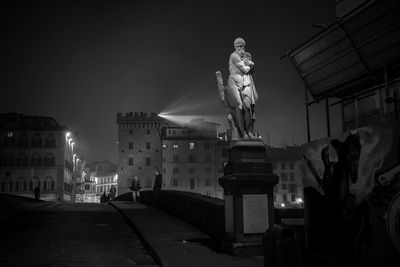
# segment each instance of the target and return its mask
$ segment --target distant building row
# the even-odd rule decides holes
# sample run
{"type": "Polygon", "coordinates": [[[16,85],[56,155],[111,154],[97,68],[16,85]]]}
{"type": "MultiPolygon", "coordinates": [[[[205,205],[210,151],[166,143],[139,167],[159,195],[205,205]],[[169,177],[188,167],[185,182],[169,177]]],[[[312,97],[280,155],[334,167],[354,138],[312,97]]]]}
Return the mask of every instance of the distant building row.
{"type": "MultiPolygon", "coordinates": [[[[223,190],[218,183],[218,178],[223,177],[223,169],[228,160],[228,150],[230,145],[227,139],[227,134],[217,134],[217,124],[198,119],[192,121],[183,127],[179,127],[174,125],[170,126],[168,122],[152,113],[149,117],[146,113],[138,112],[131,112],[124,115],[117,113],[118,135],[118,190],[120,194],[128,192],[133,177],[137,176],[145,189],[152,189],[155,177],[155,171],[161,172],[163,176],[163,189],[194,192],[223,199],[223,190]]],[[[275,187],[275,201],[278,206],[295,205],[302,205],[303,199],[302,184],[303,166],[300,153],[300,147],[275,148],[269,147],[266,155],[273,165],[275,173],[280,176],[280,184],[275,187]]]]}
{"type": "Polygon", "coordinates": [[[41,198],[45,200],[58,200],[73,201],[74,199],[76,190],[82,175],[81,171],[85,163],[78,155],[78,136],[65,126],[60,126],[54,118],[41,116],[28,116],[16,113],[0,114],[0,191],[4,193],[32,197],[32,192],[35,187],[41,188],[41,198]]]}

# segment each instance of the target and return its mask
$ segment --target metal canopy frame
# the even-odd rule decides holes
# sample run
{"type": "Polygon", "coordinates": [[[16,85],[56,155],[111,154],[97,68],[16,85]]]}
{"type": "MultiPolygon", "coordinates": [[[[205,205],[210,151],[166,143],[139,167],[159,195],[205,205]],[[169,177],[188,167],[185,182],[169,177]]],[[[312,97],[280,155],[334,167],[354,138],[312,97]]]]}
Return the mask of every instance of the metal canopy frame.
{"type": "Polygon", "coordinates": [[[289,59],[303,81],[305,88],[307,121],[308,141],[310,140],[308,109],[310,105],[325,99],[328,137],[330,133],[330,121],[329,107],[342,102],[329,103],[329,98],[347,99],[379,85],[391,83],[400,78],[400,0],[372,0],[364,4],[354,11],[334,23],[307,41],[287,53],[289,59]],[[313,97],[313,101],[308,101],[308,92],[313,97]]]}

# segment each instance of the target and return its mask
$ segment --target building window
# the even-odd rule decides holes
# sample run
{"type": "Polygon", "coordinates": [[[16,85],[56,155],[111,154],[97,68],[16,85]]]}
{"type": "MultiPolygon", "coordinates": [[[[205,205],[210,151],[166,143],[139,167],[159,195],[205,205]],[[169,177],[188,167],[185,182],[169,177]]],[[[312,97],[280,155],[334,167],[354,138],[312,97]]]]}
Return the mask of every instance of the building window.
{"type": "Polygon", "coordinates": [[[34,153],[31,158],[31,165],[34,166],[40,166],[41,164],[41,158],[39,154],[38,153],[34,153]]]}
{"type": "Polygon", "coordinates": [[[205,142],[204,144],[204,148],[207,150],[211,148],[211,143],[209,142],[205,142]]]}
{"type": "Polygon", "coordinates": [[[14,137],[12,132],[9,132],[7,138],[5,140],[4,146],[7,147],[14,147],[15,145],[15,137],[14,137]]]}
{"type": "Polygon", "coordinates": [[[147,136],[148,135],[151,133],[149,129],[147,129],[146,132],[147,136]]]}
{"type": "Polygon", "coordinates": [[[189,173],[195,173],[195,168],[189,168],[189,173]]]}
{"type": "Polygon", "coordinates": [[[17,180],[16,185],[16,191],[21,192],[26,191],[27,188],[26,187],[27,183],[26,185],[26,181],[24,177],[21,177],[17,180]]]}
{"type": "Polygon", "coordinates": [[[295,185],[297,184],[289,184],[289,193],[296,193],[297,186],[295,185]]]}
{"type": "Polygon", "coordinates": [[[54,181],[52,177],[48,176],[47,178],[46,176],[43,186],[43,190],[46,191],[53,191],[54,189],[54,181]]]}
{"type": "Polygon", "coordinates": [[[190,180],[190,189],[195,189],[195,180],[196,179],[192,178],[190,180]]]}
{"type": "Polygon", "coordinates": [[[164,164],[165,162],[166,164],[166,158],[164,156],[162,160],[164,164]]]}
{"type": "Polygon", "coordinates": [[[56,145],[56,141],[53,134],[51,133],[50,133],[45,140],[45,146],[48,147],[55,147],[56,145]]]}
{"type": "Polygon", "coordinates": [[[205,169],[205,173],[209,174],[210,172],[211,174],[211,168],[207,167],[205,169]]]}
{"type": "Polygon", "coordinates": [[[166,169],[164,167],[162,170],[163,175],[164,174],[166,173],[166,169]]]}
{"type": "Polygon", "coordinates": [[[29,139],[25,137],[21,137],[23,138],[19,138],[17,144],[17,146],[21,148],[24,147],[28,147],[29,145],[29,139]]]}
{"type": "Polygon", "coordinates": [[[291,201],[294,202],[295,200],[295,194],[291,194],[291,201]]]}
{"type": "Polygon", "coordinates": [[[133,157],[131,156],[129,156],[128,163],[128,165],[132,166],[133,164],[133,157]]]}
{"type": "Polygon", "coordinates": [[[285,194],[282,195],[283,201],[283,202],[287,202],[287,195],[285,194]]]}
{"type": "Polygon", "coordinates": [[[133,130],[129,130],[129,134],[132,135],[133,135],[133,130]]]}
{"type": "Polygon", "coordinates": [[[172,178],[173,186],[176,187],[178,186],[178,179],[174,178],[173,180],[172,178]]]}
{"type": "Polygon", "coordinates": [[[210,154],[206,154],[205,157],[205,161],[207,162],[211,162],[211,155],[210,154]]]}
{"type": "Polygon", "coordinates": [[[194,150],[195,148],[195,142],[189,142],[189,148],[190,150],[194,150]]]}
{"type": "Polygon", "coordinates": [[[146,165],[149,166],[151,165],[151,157],[146,157],[146,165]]]}
{"type": "Polygon", "coordinates": [[[2,181],[2,191],[3,191],[7,192],[12,191],[12,180],[10,178],[6,178],[6,179],[2,181]]]}
{"type": "Polygon", "coordinates": [[[42,145],[42,139],[40,135],[40,133],[36,133],[34,137],[31,140],[31,146],[34,147],[41,147],[42,145]]]}
{"type": "Polygon", "coordinates": [[[282,183],[281,186],[282,191],[283,190],[287,190],[287,184],[286,183],[282,183]]]}
{"type": "Polygon", "coordinates": [[[290,173],[290,181],[295,181],[295,178],[294,173],[290,173]]]}
{"type": "Polygon", "coordinates": [[[206,186],[211,186],[211,180],[212,179],[208,178],[206,180],[206,186]]]}
{"type": "Polygon", "coordinates": [[[283,171],[286,167],[286,166],[285,162],[282,162],[281,164],[281,168],[283,171]]]}
{"type": "Polygon", "coordinates": [[[179,161],[179,155],[173,155],[173,160],[171,160],[175,163],[178,163],[179,161]]]}
{"type": "Polygon", "coordinates": [[[173,144],[173,149],[178,149],[179,148],[178,144],[173,144]]]}
{"type": "Polygon", "coordinates": [[[146,149],[148,149],[149,151],[150,147],[150,142],[147,142],[146,145],[146,149]]]}
{"type": "Polygon", "coordinates": [[[196,160],[196,159],[195,155],[191,154],[188,156],[188,160],[190,163],[194,163],[196,160]]]}
{"type": "Polygon", "coordinates": [[[281,173],[281,181],[285,181],[286,182],[288,180],[287,173],[281,173]]]}
{"type": "Polygon", "coordinates": [[[14,164],[14,158],[12,154],[9,153],[5,155],[3,159],[4,166],[13,166],[14,164]]]}
{"type": "Polygon", "coordinates": [[[17,161],[17,165],[20,166],[27,166],[28,164],[28,158],[26,154],[22,153],[18,155],[17,161]]]}
{"type": "Polygon", "coordinates": [[[129,144],[129,150],[132,150],[133,148],[133,143],[131,141],[129,144]]]}
{"type": "Polygon", "coordinates": [[[293,170],[294,168],[294,164],[295,163],[291,162],[289,164],[289,169],[293,170]]]}
{"type": "Polygon", "coordinates": [[[44,165],[47,166],[54,166],[55,164],[55,158],[53,154],[49,153],[47,154],[46,155],[44,159],[44,165]]]}
{"type": "Polygon", "coordinates": [[[179,173],[179,168],[175,167],[173,169],[173,174],[175,174],[179,173]]]}

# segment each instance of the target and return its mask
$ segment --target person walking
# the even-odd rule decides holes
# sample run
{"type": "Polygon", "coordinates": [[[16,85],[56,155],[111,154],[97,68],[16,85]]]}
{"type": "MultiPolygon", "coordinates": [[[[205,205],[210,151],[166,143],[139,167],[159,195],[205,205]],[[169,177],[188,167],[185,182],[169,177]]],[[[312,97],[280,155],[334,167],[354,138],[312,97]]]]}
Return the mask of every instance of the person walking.
{"type": "Polygon", "coordinates": [[[152,204],[156,205],[158,200],[159,193],[162,187],[162,176],[158,170],[158,168],[155,172],[155,180],[153,188],[154,194],[154,203],[152,204]]]}
{"type": "Polygon", "coordinates": [[[38,186],[37,185],[34,189],[34,197],[37,201],[38,200],[40,199],[40,187],[38,186]]]}
{"type": "Polygon", "coordinates": [[[116,189],[114,185],[111,185],[111,188],[109,190],[109,195],[111,199],[111,201],[113,201],[115,197],[116,193],[116,189]]]}
{"type": "Polygon", "coordinates": [[[141,186],[140,182],[137,177],[136,175],[131,183],[130,189],[132,190],[132,201],[134,202],[138,201],[137,200],[140,196],[140,192],[141,186]]]}

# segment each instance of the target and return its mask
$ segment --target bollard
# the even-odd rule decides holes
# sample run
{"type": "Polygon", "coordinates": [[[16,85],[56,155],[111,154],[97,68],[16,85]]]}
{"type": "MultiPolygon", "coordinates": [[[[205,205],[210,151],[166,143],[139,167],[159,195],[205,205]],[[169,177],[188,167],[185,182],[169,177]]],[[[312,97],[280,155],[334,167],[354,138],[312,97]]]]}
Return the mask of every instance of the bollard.
{"type": "Polygon", "coordinates": [[[300,253],[299,245],[297,237],[295,231],[281,224],[275,224],[266,231],[263,238],[264,258],[264,267],[297,267],[301,266],[300,253]]]}

